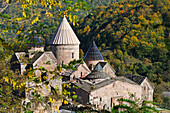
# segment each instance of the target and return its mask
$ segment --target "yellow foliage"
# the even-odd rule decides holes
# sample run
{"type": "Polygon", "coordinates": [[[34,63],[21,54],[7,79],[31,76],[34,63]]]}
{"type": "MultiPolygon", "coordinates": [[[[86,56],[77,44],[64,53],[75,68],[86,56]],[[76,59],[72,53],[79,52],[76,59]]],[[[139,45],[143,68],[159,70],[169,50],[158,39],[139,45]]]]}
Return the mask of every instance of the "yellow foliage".
{"type": "Polygon", "coordinates": [[[98,15],[100,16],[103,12],[102,10],[98,15]]]}
{"type": "Polygon", "coordinates": [[[74,91],[71,93],[76,94],[74,91]]]}
{"type": "Polygon", "coordinates": [[[131,39],[132,41],[137,42],[139,41],[137,37],[136,36],[132,36],[131,39]]]}
{"type": "Polygon", "coordinates": [[[113,13],[117,13],[117,11],[113,11],[113,13]]]}
{"type": "Polygon", "coordinates": [[[100,34],[97,34],[97,38],[101,37],[100,36],[100,34]]]}
{"type": "Polygon", "coordinates": [[[50,97],[49,98],[50,102],[52,103],[56,102],[54,101],[56,100],[50,97]]]}
{"type": "Polygon", "coordinates": [[[120,8],[124,7],[121,3],[119,7],[120,8]]]}
{"type": "Polygon", "coordinates": [[[138,17],[140,20],[144,19],[143,15],[141,15],[138,17]]]}
{"type": "Polygon", "coordinates": [[[39,20],[39,17],[38,16],[30,23],[33,24],[39,20]]]}
{"type": "Polygon", "coordinates": [[[9,3],[9,0],[6,0],[7,3],[9,3]]]}
{"type": "Polygon", "coordinates": [[[23,10],[23,15],[26,19],[26,14],[23,10]]]}
{"type": "Polygon", "coordinates": [[[112,24],[115,24],[115,21],[112,21],[112,24]]]}
{"type": "Polygon", "coordinates": [[[134,5],[128,4],[127,3],[128,8],[133,6],[134,5]]]}
{"type": "Polygon", "coordinates": [[[123,42],[125,43],[129,40],[127,38],[123,38],[123,42]]]}
{"type": "Polygon", "coordinates": [[[68,104],[68,101],[64,100],[64,104],[68,104]]]}
{"type": "Polygon", "coordinates": [[[22,31],[17,31],[16,34],[20,34],[21,32],[22,31]]]}

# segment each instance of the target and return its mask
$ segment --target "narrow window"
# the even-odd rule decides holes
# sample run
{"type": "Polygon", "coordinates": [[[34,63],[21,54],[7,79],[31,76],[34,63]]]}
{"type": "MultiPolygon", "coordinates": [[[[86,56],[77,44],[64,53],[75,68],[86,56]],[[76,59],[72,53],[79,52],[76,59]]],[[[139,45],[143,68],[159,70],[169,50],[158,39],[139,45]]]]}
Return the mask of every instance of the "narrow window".
{"type": "Polygon", "coordinates": [[[74,58],[74,53],[72,53],[72,58],[74,58]]]}
{"type": "Polygon", "coordinates": [[[100,101],[102,101],[102,98],[100,98],[100,101]]]}

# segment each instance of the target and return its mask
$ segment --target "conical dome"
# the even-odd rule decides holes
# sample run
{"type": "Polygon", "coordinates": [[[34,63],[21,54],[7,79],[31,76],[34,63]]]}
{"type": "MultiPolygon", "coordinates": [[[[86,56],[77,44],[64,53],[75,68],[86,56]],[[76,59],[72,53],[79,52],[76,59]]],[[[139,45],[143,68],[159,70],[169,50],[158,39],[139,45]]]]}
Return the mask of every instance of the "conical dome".
{"type": "Polygon", "coordinates": [[[87,52],[84,58],[86,62],[87,61],[97,61],[104,60],[103,57],[97,47],[94,41],[93,42],[87,52]]]}
{"type": "Polygon", "coordinates": [[[62,21],[58,29],[52,39],[51,38],[50,44],[58,45],[63,44],[80,44],[80,42],[77,37],[73,30],[72,29],[65,16],[64,16],[62,21]]]}

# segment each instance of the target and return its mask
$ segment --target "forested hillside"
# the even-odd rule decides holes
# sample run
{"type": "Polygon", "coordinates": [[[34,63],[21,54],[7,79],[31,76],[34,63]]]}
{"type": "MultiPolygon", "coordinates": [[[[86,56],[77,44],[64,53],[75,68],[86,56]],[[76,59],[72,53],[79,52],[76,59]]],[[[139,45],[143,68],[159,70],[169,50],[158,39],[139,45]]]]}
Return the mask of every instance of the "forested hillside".
{"type": "MultiPolygon", "coordinates": [[[[15,51],[19,51],[23,48],[18,47],[19,45],[21,46],[25,46],[25,42],[24,44],[23,41],[26,42],[28,41],[28,37],[30,36],[32,31],[34,30],[38,31],[36,33],[42,36],[46,41],[47,44],[53,35],[53,34],[56,30],[62,18],[61,17],[64,13],[64,11],[59,14],[58,9],[58,7],[54,7],[48,8],[51,6],[47,5],[42,6],[41,4],[37,4],[37,7],[30,7],[26,9],[25,10],[26,17],[28,20],[28,22],[24,22],[24,24],[21,20],[25,21],[23,15],[23,9],[24,8],[20,7],[20,4],[16,4],[14,5],[9,5],[7,9],[2,13],[0,13],[0,17],[1,16],[5,18],[0,18],[0,27],[1,35],[6,41],[13,43],[14,47],[16,48],[15,51]],[[7,18],[8,20],[13,19],[17,21],[21,21],[20,23],[14,22],[16,24],[10,25],[5,23],[9,23],[4,19],[7,18]],[[30,22],[31,18],[35,18],[35,21],[31,26],[29,20],[30,22]],[[40,12],[40,14],[34,15],[31,14],[37,14],[35,13],[40,12]],[[14,42],[15,41],[13,40],[17,41],[17,44],[12,42],[14,42]],[[8,30],[8,32],[5,31],[8,30]],[[19,38],[19,42],[18,40],[19,38]]],[[[79,9],[77,11],[73,10],[74,8],[69,4],[72,4],[76,2],[81,4],[82,2],[83,1],[88,7],[86,7],[89,11],[93,9],[93,7],[106,6],[108,6],[113,3],[120,0],[104,0],[106,1],[98,0],[75,0],[71,1],[67,0],[63,0],[64,3],[61,9],[67,9],[70,11],[67,15],[67,18],[73,20],[75,20],[75,22],[80,21],[77,19],[82,18],[84,18],[88,14],[86,11],[80,10],[79,11],[80,7],[75,7],[79,9]],[[71,16],[72,13],[75,16],[71,16]]],[[[72,21],[69,22],[72,23],[72,21]]],[[[1,8],[1,3],[0,6],[1,8]]]]}
{"type": "MultiPolygon", "coordinates": [[[[76,18],[79,22],[74,25],[70,22],[73,26],[74,30],[81,42],[81,47],[85,53],[90,45],[93,38],[105,59],[109,61],[112,66],[116,71],[116,75],[121,76],[125,74],[133,74],[147,76],[153,84],[155,88],[154,100],[161,106],[168,106],[170,102],[170,98],[164,97],[161,92],[168,91],[170,82],[170,15],[170,4],[169,0],[102,0],[83,0],[88,2],[90,7],[92,11],[88,15],[84,11],[78,12],[72,12],[73,14],[77,14],[77,18],[75,17],[71,17],[72,19],[76,18]]],[[[0,14],[0,16],[4,16],[9,19],[11,18],[15,20],[15,24],[9,25],[2,19],[0,19],[0,25],[1,36],[13,46],[15,51],[22,50],[28,44],[26,44],[30,35],[33,30],[37,31],[36,33],[46,40],[46,45],[54,34],[60,22],[60,17],[56,8],[51,8],[48,13],[43,9],[41,5],[37,8],[31,8],[26,10],[26,19],[29,19],[29,15],[36,20],[36,22],[30,25],[30,23],[22,23],[24,24],[17,23],[19,17],[23,16],[23,12],[21,6],[16,4],[15,6],[9,6],[5,12],[0,14]],[[30,15],[37,11],[41,13],[37,21],[37,15],[30,15]],[[11,31],[6,32],[6,29],[11,29],[11,31]],[[12,15],[4,15],[7,13],[12,15]],[[48,15],[51,18],[47,18],[48,15]]],[[[70,8],[68,4],[68,7],[63,5],[63,8],[70,8]]],[[[0,53],[3,53],[1,49],[0,47],[0,53]]],[[[68,0],[64,0],[65,2],[68,0]]],[[[68,14],[68,18],[70,18],[68,14]]]]}
{"type": "Polygon", "coordinates": [[[122,0],[110,5],[109,7],[101,6],[94,9],[91,14],[84,18],[79,21],[79,25],[75,29],[76,33],[80,39],[81,43],[81,48],[86,52],[93,38],[95,40],[105,59],[109,61],[116,71],[116,75],[133,74],[137,74],[141,75],[146,76],[152,81],[156,88],[154,97],[156,102],[162,104],[164,103],[162,99],[161,93],[158,94],[158,90],[156,86],[162,87],[162,92],[163,91],[168,91],[168,84],[170,80],[170,19],[170,2],[167,0],[122,0]],[[162,86],[164,85],[164,89],[162,86]]]}

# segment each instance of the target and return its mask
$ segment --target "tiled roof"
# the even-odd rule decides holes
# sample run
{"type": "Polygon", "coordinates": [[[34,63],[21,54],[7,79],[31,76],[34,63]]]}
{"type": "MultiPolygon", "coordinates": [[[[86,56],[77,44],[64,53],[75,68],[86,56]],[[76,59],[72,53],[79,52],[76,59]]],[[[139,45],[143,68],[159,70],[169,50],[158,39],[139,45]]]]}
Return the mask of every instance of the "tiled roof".
{"type": "MultiPolygon", "coordinates": [[[[62,75],[63,76],[69,76],[74,72],[78,70],[69,69],[68,70],[63,72],[62,75]]],[[[78,63],[80,64],[76,64],[76,68],[77,68],[82,64],[78,63]]]]}
{"type": "Polygon", "coordinates": [[[97,47],[94,41],[93,41],[91,45],[86,53],[84,58],[86,62],[87,61],[100,60],[104,60],[103,57],[97,47]]]}
{"type": "Polygon", "coordinates": [[[32,59],[30,63],[34,63],[44,52],[39,52],[35,54],[32,59]]]}
{"type": "Polygon", "coordinates": [[[95,70],[93,71],[85,77],[82,79],[100,79],[111,78],[111,76],[104,72],[100,71],[97,71],[95,70]]]}
{"type": "Polygon", "coordinates": [[[56,44],[54,45],[61,44],[80,44],[80,42],[77,37],[70,25],[67,20],[65,16],[64,16],[62,21],[58,29],[55,34],[52,38],[50,42],[50,44],[56,44]]]}
{"type": "Polygon", "coordinates": [[[56,63],[57,63],[57,60],[53,53],[50,51],[46,51],[45,54],[49,57],[56,63]]]}
{"type": "Polygon", "coordinates": [[[103,87],[117,81],[125,82],[136,85],[139,85],[137,84],[129,79],[128,79],[124,77],[113,77],[115,78],[110,78],[112,79],[108,78],[95,83],[90,82],[87,80],[82,80],[80,79],[76,81],[78,82],[74,82],[75,85],[87,92],[91,92],[92,91],[103,87]]]}
{"type": "Polygon", "coordinates": [[[33,63],[38,60],[38,59],[41,55],[45,54],[51,59],[53,59],[51,60],[55,63],[57,63],[57,60],[54,55],[51,51],[47,51],[49,52],[39,52],[34,55],[30,63],[33,63]]]}
{"type": "Polygon", "coordinates": [[[125,74],[124,76],[129,79],[140,85],[145,79],[146,77],[138,75],[125,74]]]}

